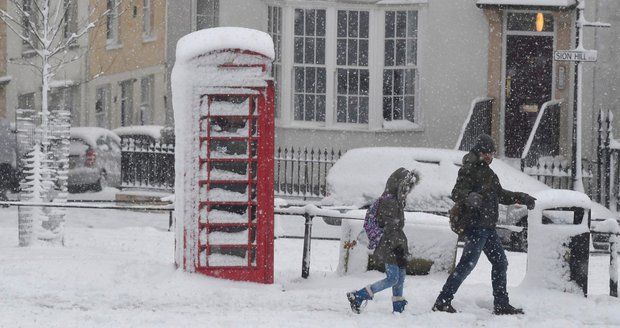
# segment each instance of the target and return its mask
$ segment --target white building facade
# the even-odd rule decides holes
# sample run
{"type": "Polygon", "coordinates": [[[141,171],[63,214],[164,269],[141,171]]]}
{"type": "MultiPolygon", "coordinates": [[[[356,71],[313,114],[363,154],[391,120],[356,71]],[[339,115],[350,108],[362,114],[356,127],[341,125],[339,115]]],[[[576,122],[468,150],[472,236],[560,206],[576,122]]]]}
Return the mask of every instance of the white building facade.
{"type": "MultiPolygon", "coordinates": [[[[553,61],[553,51],[572,49],[575,45],[575,16],[576,0],[560,0],[540,2],[532,0],[476,0],[456,1],[434,0],[360,0],[356,1],[286,0],[188,0],[168,7],[168,19],[178,21],[175,17],[193,17],[187,25],[168,24],[168,65],[172,66],[174,46],[179,37],[196,29],[217,26],[240,26],[262,30],[272,34],[277,54],[272,73],[277,85],[277,115],[276,142],[282,146],[348,149],[369,146],[416,146],[454,148],[474,99],[487,97],[493,99],[491,133],[498,144],[500,155],[519,158],[538,112],[545,101],[556,100],[561,102],[560,111],[550,131],[559,140],[555,154],[570,156],[572,129],[574,76],[572,63],[553,61]]],[[[591,149],[595,142],[595,119],[598,109],[618,110],[618,46],[620,2],[611,0],[587,0],[587,18],[592,21],[603,20],[613,24],[611,29],[586,32],[586,48],[599,49],[599,62],[584,66],[584,149],[591,149]]]]}

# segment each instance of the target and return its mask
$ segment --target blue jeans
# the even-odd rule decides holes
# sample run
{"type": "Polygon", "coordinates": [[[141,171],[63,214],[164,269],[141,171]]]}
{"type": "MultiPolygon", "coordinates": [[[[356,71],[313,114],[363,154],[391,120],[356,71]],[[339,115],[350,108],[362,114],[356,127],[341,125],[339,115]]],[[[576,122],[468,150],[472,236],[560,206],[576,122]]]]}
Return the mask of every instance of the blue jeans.
{"type": "Polygon", "coordinates": [[[371,285],[370,284],[370,288],[373,294],[374,294],[388,288],[392,287],[393,296],[403,296],[403,289],[406,272],[406,268],[400,268],[396,265],[392,264],[385,264],[385,268],[386,278],[382,280],[376,282],[371,285]]]}
{"type": "Polygon", "coordinates": [[[455,269],[445,283],[440,294],[437,299],[438,303],[450,302],[460,286],[476,265],[482,251],[484,252],[492,266],[492,270],[491,275],[495,307],[508,305],[509,301],[506,287],[507,281],[507,273],[508,261],[495,228],[480,228],[475,227],[469,228],[465,231],[465,243],[462,255],[455,269]]]}

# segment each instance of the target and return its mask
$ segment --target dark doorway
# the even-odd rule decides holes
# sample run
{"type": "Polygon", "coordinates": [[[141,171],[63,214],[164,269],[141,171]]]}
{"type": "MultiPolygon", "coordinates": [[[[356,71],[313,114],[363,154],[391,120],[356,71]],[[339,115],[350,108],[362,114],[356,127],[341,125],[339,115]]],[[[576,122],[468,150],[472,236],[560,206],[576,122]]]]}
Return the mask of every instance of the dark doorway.
{"type": "MultiPolygon", "coordinates": [[[[542,105],[552,99],[552,74],[553,36],[507,35],[506,47],[505,132],[505,157],[520,157],[542,105]]],[[[559,126],[551,127],[553,133],[559,132],[559,126]]],[[[558,124],[560,120],[554,120],[558,124]]]]}

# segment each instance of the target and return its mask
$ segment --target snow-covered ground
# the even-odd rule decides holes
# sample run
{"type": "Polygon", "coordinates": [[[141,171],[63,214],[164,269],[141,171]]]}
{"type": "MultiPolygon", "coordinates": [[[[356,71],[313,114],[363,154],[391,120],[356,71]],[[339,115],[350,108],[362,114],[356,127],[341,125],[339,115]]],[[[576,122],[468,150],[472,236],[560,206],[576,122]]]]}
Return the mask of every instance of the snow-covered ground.
{"type": "MultiPolygon", "coordinates": [[[[525,274],[526,253],[509,253],[508,283],[512,302],[525,308],[525,316],[498,317],[491,314],[490,264],[483,258],[457,294],[454,304],[461,313],[453,315],[431,312],[430,308],[445,279],[445,274],[407,277],[405,292],[409,305],[403,315],[392,315],[389,292],[380,293],[370,302],[361,315],[352,314],[344,294],[383,277],[378,271],[350,276],[336,275],[339,242],[313,240],[310,279],[300,279],[303,240],[278,238],[275,242],[275,284],[265,285],[227,281],[177,271],[173,264],[173,232],[168,232],[168,214],[128,212],[112,210],[70,210],[67,218],[66,247],[17,248],[17,217],[15,208],[0,208],[0,327],[255,327],[319,327],[329,325],[333,327],[373,327],[404,326],[447,327],[470,326],[570,327],[593,326],[620,326],[620,300],[608,296],[608,255],[591,257],[590,298],[553,291],[522,289],[519,285],[525,274]]],[[[303,219],[294,217],[278,218],[275,231],[281,235],[302,235],[303,219]]],[[[337,228],[318,222],[313,226],[313,234],[323,236],[338,236],[337,228]]]]}

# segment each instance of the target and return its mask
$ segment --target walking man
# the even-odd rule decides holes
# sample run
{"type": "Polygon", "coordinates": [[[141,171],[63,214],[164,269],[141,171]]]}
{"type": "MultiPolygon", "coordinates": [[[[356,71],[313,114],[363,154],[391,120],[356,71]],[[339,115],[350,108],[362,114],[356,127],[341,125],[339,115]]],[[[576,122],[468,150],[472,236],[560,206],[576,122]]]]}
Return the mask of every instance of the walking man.
{"type": "Polygon", "coordinates": [[[526,205],[528,209],[534,209],[536,199],[525,193],[514,192],[503,189],[497,176],[490,167],[496,149],[490,135],[482,134],[477,139],[476,143],[470,152],[463,157],[463,165],[459,170],[456,183],[452,191],[452,198],[456,204],[460,206],[460,219],[467,223],[463,233],[465,242],[461,258],[455,269],[445,283],[440,294],[437,298],[432,310],[452,313],[456,312],[451,303],[457,290],[476,265],[481,253],[484,252],[492,266],[492,284],[494,300],[494,313],[498,315],[509,314],[524,314],[523,310],[510,305],[506,287],[507,281],[507,259],[496,230],[498,215],[499,203],[507,205],[517,203],[526,205]]]}

